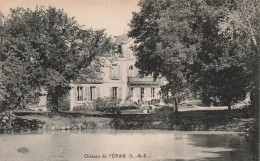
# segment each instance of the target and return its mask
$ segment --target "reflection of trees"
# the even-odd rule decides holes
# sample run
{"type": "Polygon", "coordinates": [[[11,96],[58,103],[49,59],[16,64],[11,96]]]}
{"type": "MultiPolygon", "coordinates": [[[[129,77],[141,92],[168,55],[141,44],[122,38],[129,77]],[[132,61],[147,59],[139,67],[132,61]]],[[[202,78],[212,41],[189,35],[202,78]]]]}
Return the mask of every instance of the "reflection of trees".
{"type": "Polygon", "coordinates": [[[246,160],[250,161],[255,159],[257,153],[257,149],[256,144],[252,136],[249,137],[244,134],[238,135],[240,134],[204,134],[206,135],[199,134],[195,134],[190,136],[190,139],[194,142],[193,145],[198,147],[217,148],[223,148],[223,152],[221,152],[221,158],[225,158],[225,160],[233,160],[237,161],[241,160],[242,161],[246,160]],[[230,151],[225,151],[224,148],[226,149],[227,148],[232,150],[230,151]]]}
{"type": "MultiPolygon", "coordinates": [[[[229,144],[229,143],[232,139],[232,142],[239,142],[237,136],[232,136],[232,134],[211,134],[213,135],[209,134],[202,135],[200,134],[196,134],[191,136],[192,140],[195,142],[195,146],[200,146],[212,148],[210,147],[230,147],[229,144]]],[[[241,143],[235,143],[238,144],[238,145],[241,143]]]]}
{"type": "Polygon", "coordinates": [[[259,134],[256,132],[250,135],[246,135],[245,138],[245,143],[246,141],[245,148],[246,152],[247,152],[251,153],[251,157],[253,161],[253,157],[255,160],[258,156],[259,158],[259,149],[258,142],[259,138],[258,140],[259,134]]]}

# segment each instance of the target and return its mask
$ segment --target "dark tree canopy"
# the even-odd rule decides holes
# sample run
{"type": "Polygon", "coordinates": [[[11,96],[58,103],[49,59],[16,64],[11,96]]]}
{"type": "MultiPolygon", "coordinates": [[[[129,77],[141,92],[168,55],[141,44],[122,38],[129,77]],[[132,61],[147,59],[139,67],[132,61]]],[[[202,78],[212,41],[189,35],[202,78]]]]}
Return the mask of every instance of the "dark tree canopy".
{"type": "Polygon", "coordinates": [[[259,28],[259,5],[253,0],[227,1],[205,0],[201,1],[193,0],[189,1],[167,0],[151,1],[153,0],[141,0],[139,4],[141,8],[140,12],[134,13],[130,24],[131,30],[128,35],[136,40],[133,48],[137,55],[138,59],[136,66],[140,68],[142,73],[149,74],[153,73],[155,77],[160,74],[166,77],[169,83],[168,85],[172,92],[176,97],[183,92],[187,94],[193,92],[208,98],[212,97],[217,98],[222,104],[230,107],[232,103],[235,103],[244,98],[246,93],[256,87],[254,83],[254,78],[257,72],[255,70],[258,63],[259,52],[257,52],[259,37],[259,33],[256,28],[259,28]],[[247,12],[248,16],[243,15],[247,12]]]}
{"type": "Polygon", "coordinates": [[[50,104],[50,108],[54,111],[57,111],[58,103],[58,99],[64,95],[68,91],[70,82],[77,79],[86,69],[91,70],[90,66],[91,62],[95,60],[97,56],[110,51],[111,47],[110,38],[107,38],[103,30],[97,31],[89,30],[85,30],[72,18],[67,15],[63,10],[50,7],[46,9],[38,7],[34,10],[19,8],[10,10],[9,16],[5,18],[3,27],[4,31],[3,35],[4,41],[3,49],[4,57],[3,71],[5,75],[5,83],[8,93],[11,93],[14,105],[19,105],[23,108],[27,102],[27,98],[25,98],[29,92],[29,91],[43,87],[48,91],[48,96],[50,104]]]}

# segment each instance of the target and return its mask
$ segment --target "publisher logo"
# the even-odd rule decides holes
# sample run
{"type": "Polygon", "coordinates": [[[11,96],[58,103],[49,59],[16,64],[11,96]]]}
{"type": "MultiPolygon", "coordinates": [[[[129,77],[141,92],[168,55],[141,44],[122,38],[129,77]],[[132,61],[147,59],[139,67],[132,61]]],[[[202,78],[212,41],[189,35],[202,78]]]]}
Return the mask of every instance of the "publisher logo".
{"type": "Polygon", "coordinates": [[[18,152],[22,154],[25,154],[29,152],[29,149],[26,147],[21,147],[17,149],[17,153],[18,152]]]}

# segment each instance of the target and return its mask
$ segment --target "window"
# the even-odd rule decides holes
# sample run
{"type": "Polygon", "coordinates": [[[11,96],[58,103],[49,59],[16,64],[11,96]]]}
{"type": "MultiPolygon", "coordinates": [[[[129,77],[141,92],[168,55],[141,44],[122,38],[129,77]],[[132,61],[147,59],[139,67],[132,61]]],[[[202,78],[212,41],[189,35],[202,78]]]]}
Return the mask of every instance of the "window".
{"type": "Polygon", "coordinates": [[[141,102],[142,102],[145,96],[144,88],[142,86],[141,88],[141,102]]]}
{"type": "Polygon", "coordinates": [[[122,47],[123,46],[119,45],[117,47],[117,52],[120,54],[124,53],[122,51],[122,47]]]}
{"type": "Polygon", "coordinates": [[[76,97],[76,101],[83,101],[83,87],[76,87],[76,95],[75,93],[76,97]]]}
{"type": "Polygon", "coordinates": [[[112,98],[115,99],[117,98],[118,93],[117,89],[119,88],[117,87],[113,87],[112,90],[112,98]]]}
{"type": "Polygon", "coordinates": [[[132,59],[133,58],[133,54],[131,49],[129,48],[126,49],[127,55],[127,56],[128,59],[132,59]]]}
{"type": "Polygon", "coordinates": [[[133,77],[134,75],[134,68],[131,64],[131,66],[129,66],[128,71],[128,77],[133,77]]]}
{"type": "Polygon", "coordinates": [[[154,92],[155,94],[155,89],[153,88],[151,88],[151,97],[154,98],[155,97],[154,92]]]}
{"type": "Polygon", "coordinates": [[[129,93],[129,97],[132,98],[133,98],[134,88],[130,88],[129,93]]]}
{"type": "Polygon", "coordinates": [[[122,88],[120,87],[110,87],[110,97],[114,99],[114,100],[120,98],[122,98],[122,88]]]}
{"type": "Polygon", "coordinates": [[[120,66],[116,64],[112,64],[112,68],[110,70],[110,78],[113,79],[120,79],[120,66]]]}
{"type": "Polygon", "coordinates": [[[85,93],[84,100],[89,101],[93,101],[93,100],[98,98],[99,96],[100,98],[99,92],[100,94],[99,89],[99,87],[95,86],[91,86],[89,87],[85,87],[85,93]]]}

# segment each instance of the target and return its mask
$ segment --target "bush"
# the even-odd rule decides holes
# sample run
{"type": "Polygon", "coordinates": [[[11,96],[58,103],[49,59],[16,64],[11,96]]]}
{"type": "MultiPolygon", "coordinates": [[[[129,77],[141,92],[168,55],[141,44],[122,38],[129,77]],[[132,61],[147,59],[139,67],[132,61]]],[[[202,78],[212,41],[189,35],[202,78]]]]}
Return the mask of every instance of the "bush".
{"type": "Polygon", "coordinates": [[[127,110],[138,109],[138,107],[136,106],[122,106],[121,105],[120,110],[127,110]]]}
{"type": "Polygon", "coordinates": [[[138,103],[136,101],[132,101],[132,100],[128,98],[123,102],[122,106],[133,106],[137,107],[138,103]]]}
{"type": "Polygon", "coordinates": [[[58,107],[60,111],[69,111],[70,109],[70,95],[69,91],[60,98],[59,99],[59,107],[58,107]]]}
{"type": "Polygon", "coordinates": [[[173,107],[165,106],[158,108],[155,109],[155,112],[162,112],[169,111],[173,111],[173,107]]]}
{"type": "Polygon", "coordinates": [[[59,109],[61,111],[69,111],[70,109],[70,107],[68,106],[60,106],[59,109]]]}
{"type": "Polygon", "coordinates": [[[73,111],[89,111],[91,108],[92,110],[92,108],[86,105],[77,105],[79,106],[75,106],[73,109],[73,111]]]}
{"type": "Polygon", "coordinates": [[[171,96],[170,98],[170,95],[167,99],[167,97],[163,98],[164,103],[167,104],[174,104],[175,100],[175,98],[171,96]]]}
{"type": "Polygon", "coordinates": [[[213,97],[206,95],[202,95],[201,100],[204,105],[209,106],[213,105],[216,106],[225,105],[219,101],[219,98],[215,97],[213,97]]]}
{"type": "Polygon", "coordinates": [[[160,99],[152,99],[150,104],[155,105],[155,104],[159,104],[160,103],[160,99]]]}
{"type": "Polygon", "coordinates": [[[93,103],[94,107],[97,111],[106,112],[116,112],[120,110],[120,105],[121,99],[115,99],[107,97],[103,97],[105,98],[101,98],[95,99],[93,103]]]}

